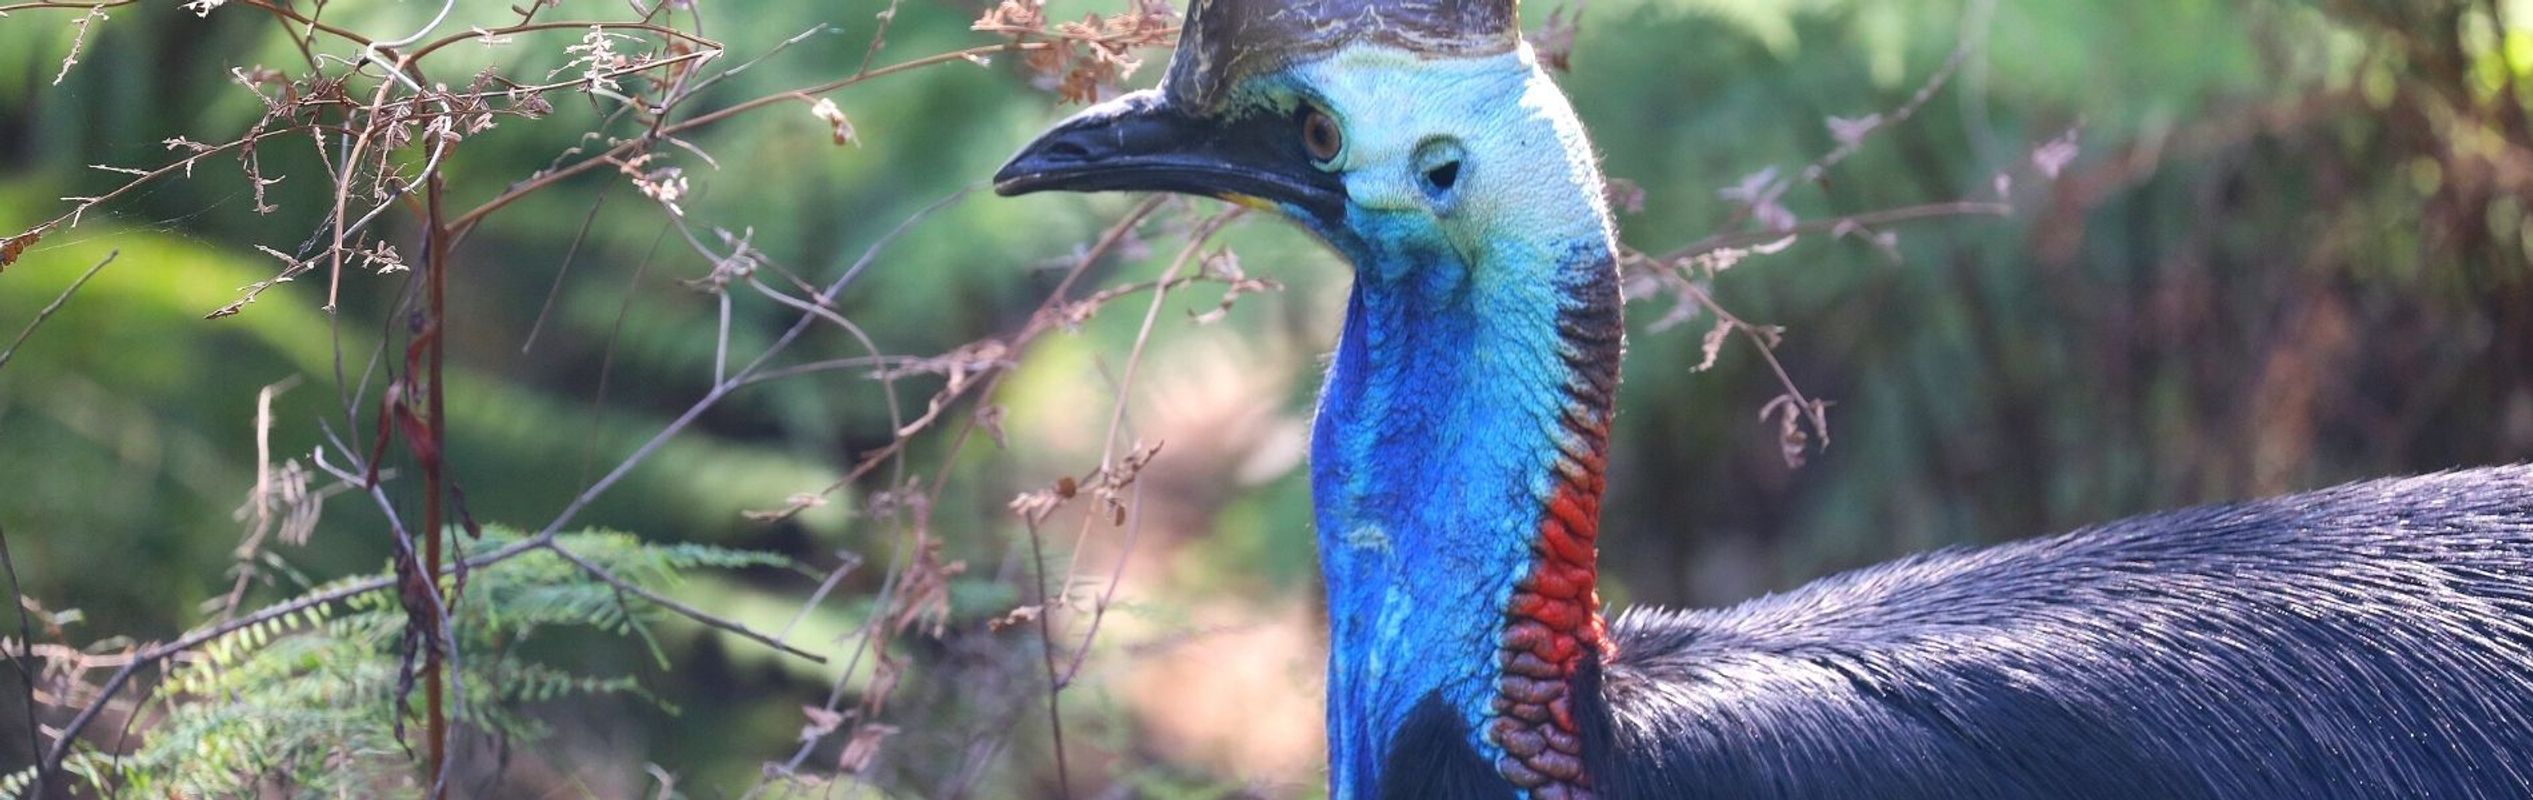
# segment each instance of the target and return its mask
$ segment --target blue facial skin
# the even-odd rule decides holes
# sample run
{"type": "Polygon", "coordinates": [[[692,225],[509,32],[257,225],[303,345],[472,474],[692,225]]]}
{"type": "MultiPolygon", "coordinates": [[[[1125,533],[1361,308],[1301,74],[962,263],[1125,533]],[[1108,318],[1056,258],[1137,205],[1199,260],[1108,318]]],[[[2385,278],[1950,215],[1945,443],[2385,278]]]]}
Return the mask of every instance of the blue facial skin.
{"type": "Polygon", "coordinates": [[[1345,147],[1323,167],[1342,175],[1348,197],[1342,223],[1330,225],[1297,208],[1282,209],[1353,262],[1357,281],[1313,429],[1310,476],[1333,636],[1327,705],[1332,788],[1338,797],[1374,795],[1393,732],[1431,694],[1458,714],[1471,746],[1490,762],[1502,753],[1482,736],[1497,678],[1497,638],[1514,582],[1528,572],[1560,445],[1568,445],[1568,346],[1559,334],[1558,316],[1581,302],[1615,303],[1612,229],[1593,155],[1564,97],[1523,50],[1484,58],[1439,59],[1373,45],[1358,45],[1251,82],[1236,101],[1283,109],[1310,102],[1339,120],[1345,147]]]}

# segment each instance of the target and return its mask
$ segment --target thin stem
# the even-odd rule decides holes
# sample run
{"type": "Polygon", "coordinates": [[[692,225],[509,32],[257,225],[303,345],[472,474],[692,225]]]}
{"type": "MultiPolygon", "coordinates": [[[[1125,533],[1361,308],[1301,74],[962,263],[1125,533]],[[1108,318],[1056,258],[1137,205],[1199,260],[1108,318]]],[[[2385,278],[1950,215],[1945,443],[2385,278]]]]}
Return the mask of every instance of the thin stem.
{"type": "Polygon", "coordinates": [[[62,198],[74,202],[73,209],[30,228],[26,232],[46,232],[66,224],[74,228],[85,211],[112,200],[153,181],[180,170],[187,170],[200,161],[211,156],[272,137],[312,130],[313,126],[292,126],[269,130],[225,143],[189,152],[187,156],[138,176],[107,192],[93,196],[62,198]]]}
{"type": "MultiPolygon", "coordinates": [[[[1024,344],[1054,326],[1055,313],[1079,279],[1123,242],[1129,234],[1161,206],[1166,198],[1156,195],[1140,201],[1081,251],[1057,286],[1047,294],[1015,341],[1024,344]]],[[[845,668],[836,676],[823,709],[834,712],[844,700],[846,684],[878,640],[884,614],[875,613],[867,616],[845,668]]],[[[894,604],[903,564],[911,558],[912,547],[900,547],[873,602],[872,608],[887,609],[894,604]]],[[[778,775],[794,775],[819,744],[819,738],[803,741],[786,763],[771,771],[778,775]]],[[[998,371],[984,380],[978,390],[979,397],[993,397],[1006,373],[998,371]]],[[[955,460],[956,450],[964,444],[976,418],[970,415],[947,460],[955,460]]],[[[824,490],[829,494],[851,483],[861,473],[858,467],[856,472],[824,490]]],[[[937,476],[933,491],[936,498],[948,475],[937,476]]],[[[769,784],[761,782],[748,793],[753,796],[769,784]]],[[[891,447],[900,447],[906,439],[901,435],[891,447]]]]}
{"type": "MultiPolygon", "coordinates": [[[[8,598],[17,611],[21,652],[11,656],[10,661],[17,668],[25,687],[24,705],[27,740],[30,758],[41,759],[39,725],[36,718],[38,671],[34,668],[35,652],[30,616],[4,528],[0,528],[0,570],[5,570],[9,583],[8,598]]],[[[39,792],[47,785],[50,775],[44,771],[38,771],[34,788],[39,792]]],[[[4,644],[0,644],[0,650],[6,649],[4,644]]]]}
{"type": "Polygon", "coordinates": [[[1040,526],[1033,520],[1027,524],[1029,544],[1035,568],[1035,584],[1039,609],[1037,619],[1042,645],[1042,660],[1048,684],[1046,706],[1053,748],[1059,775],[1060,795],[1069,798],[1070,780],[1059,703],[1063,686],[1058,676],[1056,650],[1052,620],[1055,608],[1047,583],[1047,568],[1040,526]]]}
{"type": "Polygon", "coordinates": [[[58,311],[92,278],[119,257],[119,249],[111,252],[84,273],[38,313],[5,350],[0,350],[0,369],[4,369],[18,350],[33,334],[43,324],[58,311]]]}
{"type": "Polygon", "coordinates": [[[1953,216],[2010,216],[2014,207],[2003,203],[1971,201],[1951,201],[1898,208],[1805,222],[1784,230],[1715,234],[1678,249],[1651,258],[1658,262],[1672,262],[1729,249],[1755,246],[1802,235],[1831,232],[1844,227],[1874,228],[1901,223],[1953,216]]]}
{"type": "Polygon", "coordinates": [[[1128,395],[1127,389],[1131,386],[1163,305],[1172,287],[1172,282],[1214,234],[1243,213],[1246,209],[1235,207],[1200,224],[1190,233],[1188,242],[1154,285],[1153,297],[1148,305],[1119,382],[1117,399],[1113,407],[1101,461],[1102,470],[1112,468],[1118,432],[1123,428],[1128,395]]]}
{"type": "Polygon", "coordinates": [[[1040,41],[975,47],[906,61],[815,86],[770,94],[679,122],[660,125],[655,132],[622,142],[592,157],[542,173],[515,186],[456,218],[451,227],[463,236],[490,214],[535,191],[603,165],[613,164],[621,157],[661,139],[714,123],[759,107],[830,92],[871,79],[951,61],[968,60],[1001,52],[1043,49],[1052,45],[1040,41]]]}
{"type": "Polygon", "coordinates": [[[638,30],[690,42],[703,51],[719,52],[726,49],[720,42],[660,24],[642,22],[575,21],[527,23],[486,30],[449,35],[420,46],[408,58],[416,61],[447,46],[489,36],[503,36],[557,29],[586,30],[593,28],[609,30],[638,30]]]}
{"type": "Polygon", "coordinates": [[[801,649],[743,625],[703,611],[636,584],[624,580],[603,567],[565,548],[556,540],[550,537],[533,540],[537,546],[549,551],[581,568],[586,574],[610,585],[617,590],[635,596],[704,625],[754,641],[767,647],[817,663],[826,663],[825,657],[801,649]]]}
{"type": "MultiPolygon", "coordinates": [[[[681,433],[731,392],[744,385],[776,355],[787,349],[820,318],[815,313],[803,313],[785,333],[734,374],[720,380],[688,409],[600,479],[577,496],[551,521],[538,532],[536,539],[549,538],[595,500],[642,463],[668,440],[681,433]]],[[[828,305],[879,252],[912,228],[915,223],[967,196],[969,189],[964,188],[920,210],[875,243],[853,267],[821,291],[815,301],[820,305],[828,305]]]]}
{"type": "MultiPolygon", "coordinates": [[[[427,403],[429,423],[422,433],[432,441],[410,443],[416,447],[428,447],[429,455],[423,459],[425,575],[436,576],[442,570],[448,492],[444,371],[447,315],[446,288],[450,253],[442,206],[444,180],[433,173],[427,188],[428,282],[426,345],[428,349],[427,403]]],[[[433,646],[427,648],[424,672],[431,771],[436,776],[446,776],[447,761],[446,744],[451,733],[444,711],[441,639],[435,634],[433,646]]],[[[446,607],[435,578],[425,582],[438,607],[446,607]]],[[[432,797],[445,797],[445,780],[435,780],[432,797]]],[[[435,627],[445,629],[445,613],[440,614],[435,627]]]]}
{"type": "Polygon", "coordinates": [[[86,11],[113,8],[132,4],[138,0],[103,0],[99,2],[60,2],[56,0],[35,0],[35,1],[0,6],[0,16],[16,11],[54,9],[86,11]]]}

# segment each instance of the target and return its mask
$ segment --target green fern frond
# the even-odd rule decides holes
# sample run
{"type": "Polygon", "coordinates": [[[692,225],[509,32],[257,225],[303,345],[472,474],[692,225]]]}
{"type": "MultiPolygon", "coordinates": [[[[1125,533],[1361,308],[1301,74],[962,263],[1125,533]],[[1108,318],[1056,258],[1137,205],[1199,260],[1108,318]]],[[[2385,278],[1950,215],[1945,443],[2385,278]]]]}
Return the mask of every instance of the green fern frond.
{"type": "MultiPolygon", "coordinates": [[[[106,794],[193,797],[270,795],[277,785],[300,797],[416,795],[423,791],[411,741],[399,741],[397,689],[407,617],[392,592],[358,595],[334,607],[314,607],[261,622],[207,643],[168,675],[158,691],[167,712],[154,722],[139,750],[119,756],[83,750],[65,765],[69,773],[106,794]]],[[[460,656],[453,662],[461,692],[452,692],[451,714],[459,723],[517,742],[532,742],[549,732],[528,708],[571,698],[624,695],[675,713],[630,675],[588,675],[527,659],[519,646],[547,630],[585,629],[642,640],[663,666],[668,662],[646,627],[662,612],[547,550],[534,550],[468,574],[451,623],[460,656]]],[[[690,544],[652,544],[621,532],[591,531],[558,536],[555,544],[647,592],[674,587],[693,571],[791,565],[777,555],[690,544]]],[[[520,541],[517,531],[488,528],[477,552],[520,541]]],[[[0,797],[31,787],[31,771],[0,776],[0,797]]],[[[405,719],[406,735],[419,736],[417,720],[405,719]]],[[[457,591],[453,576],[443,586],[457,591]]]]}
{"type": "Polygon", "coordinates": [[[4,775],[0,775],[0,797],[19,798],[30,796],[38,771],[33,767],[27,767],[4,775]]]}

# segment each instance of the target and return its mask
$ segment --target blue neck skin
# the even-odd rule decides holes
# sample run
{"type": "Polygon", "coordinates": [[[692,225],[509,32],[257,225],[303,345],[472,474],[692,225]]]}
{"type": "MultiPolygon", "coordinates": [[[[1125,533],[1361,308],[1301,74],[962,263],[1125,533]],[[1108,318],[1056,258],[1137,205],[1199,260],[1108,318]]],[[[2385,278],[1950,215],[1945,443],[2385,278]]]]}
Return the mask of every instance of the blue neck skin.
{"type": "MultiPolygon", "coordinates": [[[[1372,796],[1392,735],[1415,705],[1434,692],[1467,723],[1472,745],[1491,760],[1500,753],[1482,735],[1498,680],[1498,642],[1515,582],[1533,569],[1541,519],[1554,488],[1550,474],[1561,451],[1576,449],[1567,424],[1577,369],[1562,355],[1577,351],[1561,333],[1559,316],[1596,303],[1615,320],[1617,296],[1608,239],[1596,236],[1541,249],[1513,245],[1472,266],[1446,248],[1423,247],[1411,236],[1376,235],[1338,245],[1354,259],[1359,274],[1312,438],[1312,484],[1333,636],[1327,700],[1333,783],[1340,796],[1372,796]]],[[[1382,232],[1382,220],[1358,213],[1355,232],[1382,232]]],[[[1617,365],[1613,346],[1598,369],[1614,384],[1617,365]]],[[[1606,419],[1606,407],[1579,412],[1606,419]]]]}
{"type": "Polygon", "coordinates": [[[1324,220],[1287,210],[1354,263],[1357,281],[1312,434],[1311,465],[1318,541],[1332,630],[1327,704],[1332,793],[1337,799],[1376,796],[1395,734],[1419,704],[1436,697],[1464,725],[1467,742],[1489,764],[1505,754],[1486,737],[1498,686],[1499,648],[1516,585],[1537,566],[1542,520],[1561,485],[1558,461],[1601,451],[1619,363],[1619,314],[1614,235],[1594,154],[1566,99],[1525,47],[1493,57],[1439,58],[1359,44],[1275,78],[1305,89],[1344,119],[1345,151],[1327,167],[1342,174],[1348,198],[1344,220],[1324,220]],[[1420,182],[1419,153],[1436,141],[1457,143],[1465,165],[1448,191],[1420,182]]]}

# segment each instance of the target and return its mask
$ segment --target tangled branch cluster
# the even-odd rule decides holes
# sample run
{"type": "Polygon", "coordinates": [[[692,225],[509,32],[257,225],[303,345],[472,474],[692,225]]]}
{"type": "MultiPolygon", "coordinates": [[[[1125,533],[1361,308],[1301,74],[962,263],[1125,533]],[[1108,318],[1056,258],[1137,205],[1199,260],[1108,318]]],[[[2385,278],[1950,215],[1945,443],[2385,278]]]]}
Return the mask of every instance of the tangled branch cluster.
{"type": "MultiPolygon", "coordinates": [[[[423,684],[431,700],[425,732],[433,793],[446,790],[445,744],[455,728],[440,717],[441,666],[462,656],[450,627],[470,573],[534,553],[554,554],[620,594],[814,661],[824,657],[709,612],[683,605],[572,551],[560,534],[580,511],[702,414],[743,385],[832,369],[834,363],[773,368],[776,355],[822,325],[870,347],[858,327],[835,311],[835,299],[870,256],[821,289],[726,229],[695,230],[685,203],[712,157],[686,134],[744,113],[791,101],[806,102],[840,145],[856,141],[854,126],[829,94],[860,82],[1011,51],[1076,99],[1111,91],[1142,62],[1133,49],[1167,42],[1174,29],[1166,4],[1146,3],[1109,19],[1046,26],[1042,18],[993,15],[979,25],[1006,40],[861,70],[832,81],[713,108],[695,107],[701,91],[747,65],[719,68],[723,45],[701,36],[701,10],[680,2],[638,8],[632,20],[542,20],[552,3],[528,4],[506,23],[443,33],[453,2],[423,29],[394,38],[354,32],[280,2],[240,0],[189,4],[197,14],[261,12],[287,24],[305,61],[300,67],[240,66],[234,84],[254,94],[263,111],[243,132],[222,142],[166,141],[178,158],[150,169],[99,165],[128,179],[94,195],[67,197],[62,214],[0,240],[0,269],[96,210],[159,181],[188,179],[206,159],[234,158],[246,174],[258,214],[278,213],[264,191],[289,176],[267,174],[260,149],[285,136],[308,141],[323,158],[332,204],[297,246],[250,245],[281,262],[278,271],[206,317],[242,314],[260,296],[323,266],[330,276],[325,309],[334,310],[346,264],[378,277],[414,273],[422,281],[404,354],[383,378],[374,371],[338,388],[344,420],[375,428],[375,443],[356,449],[328,428],[329,447],[266,464],[243,517],[251,522],[232,593],[214,622],[174,640],[100,653],[53,644],[39,651],[69,656],[47,674],[47,696],[75,715],[55,732],[34,780],[51,785],[90,724],[111,709],[137,715],[139,701],[123,696],[145,676],[248,631],[265,631],[348,600],[390,589],[406,616],[400,696],[423,684]],[[446,426],[441,398],[447,310],[441,298],[451,259],[475,227],[522,198],[598,170],[611,172],[652,203],[712,267],[693,287],[718,297],[724,317],[712,389],[682,416],[567,503],[539,530],[470,555],[448,535],[442,512],[474,529],[461,492],[441,462],[446,426]],[[386,515],[396,543],[395,575],[353,580],[249,612],[238,608],[247,586],[261,582],[266,539],[278,526],[284,545],[306,540],[327,497],[366,493],[386,515]],[[444,174],[475,138],[505,121],[549,118],[563,94],[589,98],[602,114],[579,145],[470,209],[447,206],[444,174]],[[487,67],[454,87],[433,76],[434,56],[460,44],[518,48],[551,33],[578,33],[560,47],[565,64],[531,81],[487,67]],[[799,324],[744,366],[731,363],[728,322],[739,290],[800,312],[799,324]],[[405,477],[385,466],[397,449],[413,460],[426,489],[418,525],[381,485],[405,477]],[[400,210],[412,214],[424,237],[412,258],[373,223],[400,210]],[[444,562],[443,543],[461,551],[444,562]]],[[[964,565],[944,559],[921,521],[940,485],[909,481],[872,492],[872,515],[903,520],[911,538],[861,642],[879,657],[836,768],[847,775],[868,765],[890,727],[878,720],[903,662],[889,655],[886,640],[920,631],[938,635],[949,614],[947,583],[964,565]]],[[[1037,325],[1007,343],[987,340],[932,358],[872,354],[866,364],[894,396],[898,379],[933,374],[949,378],[919,418],[897,420],[895,444],[862,458],[845,482],[794,498],[789,512],[761,516],[775,522],[861,480],[883,464],[903,467],[903,446],[937,426],[958,401],[987,393],[1014,361],[1000,355],[1061,326],[1037,325]]],[[[0,10],[82,9],[64,74],[75,65],[91,27],[131,0],[73,3],[43,0],[0,10]]],[[[1067,307],[1076,324],[1109,298],[1074,300],[1057,291],[1048,308],[1067,307]]],[[[820,709],[802,755],[824,736],[845,718],[820,709]]],[[[1080,261],[1085,269],[1116,243],[1114,235],[1080,261]]],[[[767,58],[811,36],[813,29],[757,57],[767,58]]],[[[1250,292],[1263,284],[1214,271],[1250,292]]],[[[876,55],[893,12],[871,36],[876,55]]],[[[796,776],[798,759],[772,773],[796,776]]]]}
{"type": "Polygon", "coordinates": [[[1037,88],[1055,92],[1066,102],[1096,102],[1117,94],[1118,87],[1144,64],[1137,50],[1171,45],[1176,38],[1178,17],[1165,0],[1130,0],[1128,10],[1110,15],[1087,15],[1081,20],[1049,23],[1042,0],[1003,0],[974,22],[973,29],[1005,36],[1013,41],[1049,41],[1058,46],[1029,51],[1024,60],[1037,88]]]}

